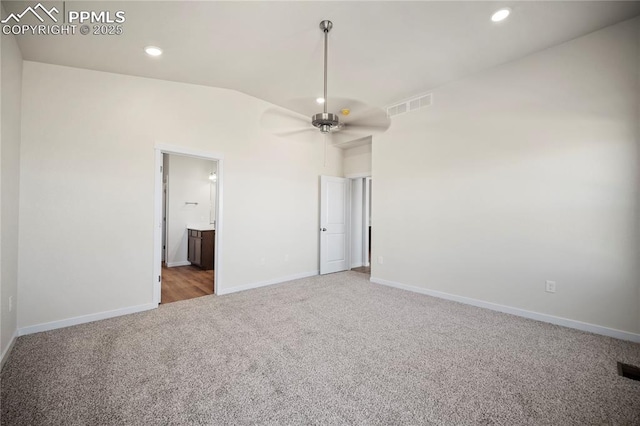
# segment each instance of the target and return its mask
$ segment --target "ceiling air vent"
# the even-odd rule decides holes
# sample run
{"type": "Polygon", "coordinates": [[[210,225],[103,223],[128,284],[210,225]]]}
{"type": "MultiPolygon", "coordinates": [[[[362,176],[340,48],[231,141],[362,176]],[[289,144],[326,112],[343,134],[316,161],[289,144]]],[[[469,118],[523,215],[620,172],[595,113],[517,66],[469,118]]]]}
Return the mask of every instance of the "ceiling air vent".
{"type": "Polygon", "coordinates": [[[426,94],[406,100],[391,106],[387,108],[387,113],[388,117],[391,117],[402,114],[419,109],[425,107],[432,105],[432,94],[426,94]]]}

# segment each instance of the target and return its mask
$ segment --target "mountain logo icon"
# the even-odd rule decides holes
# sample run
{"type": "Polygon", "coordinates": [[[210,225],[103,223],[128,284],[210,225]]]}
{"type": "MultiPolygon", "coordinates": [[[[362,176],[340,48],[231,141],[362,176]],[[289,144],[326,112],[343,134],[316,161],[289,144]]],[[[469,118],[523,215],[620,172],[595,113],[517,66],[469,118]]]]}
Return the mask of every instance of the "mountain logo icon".
{"type": "Polygon", "coordinates": [[[43,23],[45,21],[41,15],[47,15],[52,21],[58,23],[57,19],[52,13],[58,14],[59,10],[55,7],[53,7],[49,10],[40,3],[39,3],[34,7],[28,6],[22,13],[18,14],[12,13],[7,16],[4,20],[0,21],[2,24],[6,24],[13,19],[15,23],[19,23],[22,18],[28,13],[30,13],[36,17],[39,21],[43,23]]]}

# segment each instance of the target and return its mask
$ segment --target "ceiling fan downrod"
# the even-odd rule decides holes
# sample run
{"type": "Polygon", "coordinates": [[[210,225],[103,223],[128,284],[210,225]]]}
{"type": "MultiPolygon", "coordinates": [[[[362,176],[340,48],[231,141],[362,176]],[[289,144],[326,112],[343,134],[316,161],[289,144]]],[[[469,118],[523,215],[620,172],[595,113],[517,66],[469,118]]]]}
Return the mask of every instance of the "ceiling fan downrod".
{"type": "Polygon", "coordinates": [[[337,115],[327,112],[327,106],[328,102],[327,93],[327,74],[328,52],[328,34],[333,26],[332,22],[328,20],[321,21],[319,26],[324,34],[324,112],[316,114],[312,116],[312,122],[313,126],[319,129],[323,133],[329,133],[334,128],[339,127],[339,119],[337,115]]]}

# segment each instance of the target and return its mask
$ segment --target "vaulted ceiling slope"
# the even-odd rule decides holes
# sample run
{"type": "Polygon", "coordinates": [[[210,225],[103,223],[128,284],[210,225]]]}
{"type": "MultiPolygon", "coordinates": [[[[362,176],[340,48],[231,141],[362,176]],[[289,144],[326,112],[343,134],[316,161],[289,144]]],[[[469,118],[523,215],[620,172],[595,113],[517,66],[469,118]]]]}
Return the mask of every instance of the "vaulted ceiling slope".
{"type": "MultiPolygon", "coordinates": [[[[24,59],[55,64],[146,77],[234,89],[305,114],[317,112],[317,105],[300,103],[299,98],[312,99],[322,95],[322,34],[318,27],[320,20],[329,19],[335,24],[330,36],[329,79],[329,96],[357,99],[380,107],[429,90],[445,83],[558,44],[640,14],[640,1],[426,2],[366,2],[289,2],[145,1],[127,2],[107,1],[73,2],[46,2],[65,10],[108,11],[124,10],[126,18],[121,35],[19,36],[18,40],[24,59]],[[490,15],[501,7],[509,7],[513,12],[507,21],[498,24],[491,22],[490,15]],[[160,58],[150,58],[143,53],[143,47],[156,44],[165,50],[160,58]]],[[[4,2],[7,13],[18,12],[35,2],[4,2]]]]}

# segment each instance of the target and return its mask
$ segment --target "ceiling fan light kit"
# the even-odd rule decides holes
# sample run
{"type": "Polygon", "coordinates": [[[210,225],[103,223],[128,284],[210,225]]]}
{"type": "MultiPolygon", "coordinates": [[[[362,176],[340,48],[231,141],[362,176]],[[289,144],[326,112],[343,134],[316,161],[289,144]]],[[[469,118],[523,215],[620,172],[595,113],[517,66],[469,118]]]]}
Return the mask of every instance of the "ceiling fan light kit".
{"type": "Polygon", "coordinates": [[[324,113],[319,113],[312,116],[312,124],[317,128],[323,133],[329,133],[333,129],[339,127],[339,121],[338,116],[332,113],[322,112],[324,113]]]}
{"type": "Polygon", "coordinates": [[[324,34],[324,103],[323,101],[324,108],[323,112],[312,116],[312,125],[317,128],[323,133],[328,133],[332,130],[340,126],[338,115],[327,112],[328,99],[327,94],[327,73],[328,51],[328,34],[333,26],[332,22],[328,20],[322,20],[319,25],[324,34]]]}

